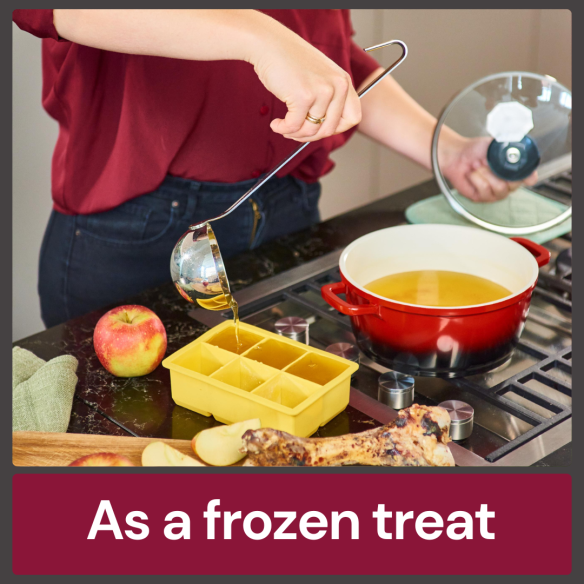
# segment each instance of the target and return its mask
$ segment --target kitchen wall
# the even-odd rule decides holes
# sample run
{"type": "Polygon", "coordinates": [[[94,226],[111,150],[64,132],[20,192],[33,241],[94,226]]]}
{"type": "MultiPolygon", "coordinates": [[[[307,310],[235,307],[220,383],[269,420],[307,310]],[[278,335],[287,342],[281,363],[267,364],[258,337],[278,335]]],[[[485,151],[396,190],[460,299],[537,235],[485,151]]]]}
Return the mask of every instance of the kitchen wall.
{"type": "MultiPolygon", "coordinates": [[[[436,115],[457,91],[486,74],[513,69],[534,71],[549,74],[571,88],[571,13],[565,10],[352,10],[357,42],[364,47],[398,37],[409,45],[409,57],[393,75],[427,110],[436,115]]],[[[41,108],[41,67],[40,40],[13,26],[13,339],[18,339],[42,330],[37,289],[37,270],[39,249],[51,207],[50,192],[50,164],[52,151],[57,135],[57,125],[41,108]]],[[[325,219],[430,178],[430,173],[400,156],[357,134],[346,147],[333,155],[338,167],[323,180],[322,215],[325,219]]],[[[381,64],[391,63],[397,50],[388,49],[375,54],[381,64]]]]}
{"type": "Polygon", "coordinates": [[[12,337],[16,340],[44,329],[41,319],[37,283],[38,256],[42,239],[51,209],[50,170],[52,153],[58,132],[57,123],[45,113],[41,105],[42,76],[41,71],[41,40],[22,31],[13,24],[13,214],[12,222],[13,232],[13,277],[12,281],[13,299],[12,337]]]}

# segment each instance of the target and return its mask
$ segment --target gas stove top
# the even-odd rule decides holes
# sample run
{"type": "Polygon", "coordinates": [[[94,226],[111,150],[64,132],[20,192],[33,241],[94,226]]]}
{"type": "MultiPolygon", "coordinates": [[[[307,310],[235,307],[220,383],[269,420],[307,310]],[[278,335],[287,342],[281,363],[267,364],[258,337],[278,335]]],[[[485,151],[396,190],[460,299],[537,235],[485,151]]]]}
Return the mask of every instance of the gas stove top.
{"type": "MultiPolygon", "coordinates": [[[[452,442],[451,447],[458,466],[527,466],[535,463],[571,441],[572,301],[571,234],[545,243],[552,256],[550,263],[541,269],[538,284],[534,292],[525,328],[511,359],[504,365],[485,374],[453,379],[414,377],[414,402],[423,405],[436,405],[449,400],[458,400],[474,408],[474,422],[472,432],[466,439],[452,442]]],[[[309,344],[322,350],[337,342],[356,345],[349,318],[339,313],[323,300],[320,293],[321,285],[340,281],[338,262],[342,249],[334,252],[245,289],[234,295],[238,301],[241,321],[275,332],[277,322],[286,317],[299,317],[309,324],[309,344]]],[[[397,411],[377,400],[379,375],[390,371],[361,354],[359,371],[353,377],[349,407],[351,415],[341,414],[319,430],[318,436],[328,436],[360,431],[391,421],[397,416],[397,411]]],[[[231,311],[213,312],[198,308],[190,312],[192,317],[210,327],[232,317],[231,311]]]]}

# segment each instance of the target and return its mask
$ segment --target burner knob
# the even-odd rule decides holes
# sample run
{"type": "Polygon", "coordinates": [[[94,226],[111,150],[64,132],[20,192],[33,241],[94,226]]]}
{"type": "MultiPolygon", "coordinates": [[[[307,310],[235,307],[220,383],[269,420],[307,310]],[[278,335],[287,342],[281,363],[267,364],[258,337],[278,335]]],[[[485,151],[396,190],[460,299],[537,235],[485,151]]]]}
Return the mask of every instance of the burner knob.
{"type": "Polygon", "coordinates": [[[358,364],[360,363],[360,356],[358,348],[354,345],[349,343],[344,343],[342,342],[329,345],[325,350],[330,353],[348,360],[358,364]]]}
{"type": "Polygon", "coordinates": [[[378,382],[378,400],[383,403],[397,410],[408,407],[413,404],[414,394],[414,388],[415,382],[413,377],[408,375],[393,371],[389,371],[380,375],[378,382]]]}
{"type": "Polygon", "coordinates": [[[291,316],[289,317],[285,317],[279,320],[275,324],[275,331],[280,335],[305,344],[309,345],[309,325],[307,321],[299,317],[291,316]]]}
{"type": "Polygon", "coordinates": [[[473,429],[474,409],[468,404],[462,401],[456,400],[447,400],[437,405],[445,409],[449,412],[451,420],[450,433],[451,438],[458,441],[468,438],[471,434],[473,429]]]}
{"type": "MultiPolygon", "coordinates": [[[[355,363],[359,365],[360,363],[360,354],[358,349],[355,345],[348,343],[344,343],[342,342],[329,345],[326,349],[326,351],[332,354],[348,360],[355,363]]],[[[355,372],[353,376],[357,373],[355,372]]]]}

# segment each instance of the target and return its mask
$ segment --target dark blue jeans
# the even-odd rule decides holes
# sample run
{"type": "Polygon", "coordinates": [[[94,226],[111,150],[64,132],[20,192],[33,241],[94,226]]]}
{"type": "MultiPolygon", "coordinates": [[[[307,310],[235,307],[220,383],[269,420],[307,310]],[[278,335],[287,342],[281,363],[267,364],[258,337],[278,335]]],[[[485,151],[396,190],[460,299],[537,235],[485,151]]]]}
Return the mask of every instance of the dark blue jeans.
{"type": "MultiPolygon", "coordinates": [[[[204,183],[168,176],[157,190],[131,200],[110,211],[88,215],[69,216],[53,211],[44,237],[40,255],[39,290],[43,322],[49,327],[109,304],[119,302],[146,289],[170,281],[170,258],[173,247],[190,224],[216,216],[224,211],[255,183],[256,179],[234,184],[204,183]]],[[[212,224],[223,256],[227,258],[281,236],[307,228],[319,221],[318,201],[320,196],[320,184],[309,185],[291,177],[270,179],[254,196],[227,217],[212,224]]]]}

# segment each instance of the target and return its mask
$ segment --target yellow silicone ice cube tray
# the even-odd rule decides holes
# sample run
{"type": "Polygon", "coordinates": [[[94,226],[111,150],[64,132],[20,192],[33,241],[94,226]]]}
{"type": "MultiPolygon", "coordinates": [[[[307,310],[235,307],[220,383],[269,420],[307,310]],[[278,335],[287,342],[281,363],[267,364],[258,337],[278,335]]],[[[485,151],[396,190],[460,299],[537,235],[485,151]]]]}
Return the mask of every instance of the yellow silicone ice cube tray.
{"type": "Polygon", "coordinates": [[[212,416],[222,423],[232,423],[258,417],[263,427],[279,429],[301,437],[309,436],[345,409],[349,401],[351,376],[359,366],[347,360],[245,323],[239,325],[240,348],[238,354],[233,321],[225,321],[162,361],[163,366],[170,370],[172,397],[177,404],[206,416],[212,416]]]}

